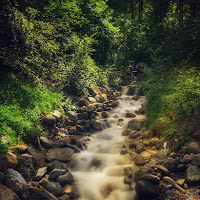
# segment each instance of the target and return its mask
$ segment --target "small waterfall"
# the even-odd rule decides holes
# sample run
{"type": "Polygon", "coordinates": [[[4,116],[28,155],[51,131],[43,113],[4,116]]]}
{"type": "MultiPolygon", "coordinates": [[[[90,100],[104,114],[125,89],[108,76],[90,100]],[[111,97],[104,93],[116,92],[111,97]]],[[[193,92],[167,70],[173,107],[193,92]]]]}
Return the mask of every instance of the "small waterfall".
{"type": "Polygon", "coordinates": [[[129,89],[129,87],[127,86],[122,86],[121,95],[127,95],[127,93],[129,89]]]}
{"type": "Polygon", "coordinates": [[[80,196],[78,200],[132,200],[136,199],[136,194],[134,190],[134,185],[130,185],[124,184],[125,170],[128,168],[132,168],[134,171],[134,165],[130,159],[124,155],[121,155],[120,152],[122,144],[125,138],[121,135],[124,128],[126,128],[127,124],[130,119],[125,117],[127,112],[133,112],[140,107],[143,102],[144,102],[144,98],[141,98],[137,101],[133,100],[131,96],[125,96],[126,92],[128,91],[128,87],[123,87],[122,96],[119,100],[120,103],[118,107],[112,110],[109,114],[110,116],[106,120],[110,123],[110,127],[103,130],[92,135],[88,144],[88,148],[80,153],[74,154],[73,161],[73,166],[71,170],[73,175],[75,179],[76,187],[80,196]]]}

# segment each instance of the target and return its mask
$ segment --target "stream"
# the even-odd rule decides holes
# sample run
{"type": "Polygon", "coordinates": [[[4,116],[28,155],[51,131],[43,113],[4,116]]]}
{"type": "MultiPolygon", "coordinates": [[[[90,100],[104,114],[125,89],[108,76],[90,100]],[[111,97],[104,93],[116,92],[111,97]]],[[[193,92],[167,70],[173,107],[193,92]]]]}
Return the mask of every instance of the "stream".
{"type": "Polygon", "coordinates": [[[136,194],[134,190],[134,185],[126,184],[124,183],[125,171],[131,168],[134,172],[134,164],[129,157],[124,155],[120,154],[121,148],[126,137],[122,136],[122,131],[127,127],[128,121],[132,118],[126,118],[126,113],[129,112],[134,113],[134,111],[138,109],[144,101],[144,98],[141,98],[137,101],[133,100],[132,96],[127,96],[126,93],[128,89],[127,87],[124,87],[122,91],[122,95],[119,99],[119,106],[108,113],[108,119],[101,118],[102,124],[106,124],[107,127],[100,132],[93,134],[90,137],[87,150],[80,152],[82,153],[74,154],[73,158],[74,166],[71,170],[75,180],[76,185],[79,195],[79,200],[133,200],[136,198],[136,194]]]}

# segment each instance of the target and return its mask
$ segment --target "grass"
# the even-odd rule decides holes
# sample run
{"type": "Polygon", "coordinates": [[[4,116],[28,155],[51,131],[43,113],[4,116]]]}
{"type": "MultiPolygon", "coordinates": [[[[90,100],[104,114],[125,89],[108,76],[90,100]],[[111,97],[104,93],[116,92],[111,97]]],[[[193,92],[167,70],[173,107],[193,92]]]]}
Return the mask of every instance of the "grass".
{"type": "Polygon", "coordinates": [[[148,86],[147,101],[146,112],[147,116],[147,120],[151,130],[155,131],[158,127],[162,126],[162,129],[159,129],[164,133],[167,138],[171,138],[172,145],[176,148],[178,148],[186,141],[190,140],[195,134],[197,125],[200,121],[194,120],[200,111],[200,73],[199,68],[192,63],[187,64],[183,63],[176,66],[167,70],[166,66],[161,67],[153,70],[152,73],[149,73],[149,78],[146,84],[148,86]]]}
{"type": "Polygon", "coordinates": [[[9,147],[15,144],[21,140],[28,139],[39,135],[42,131],[42,127],[40,122],[42,114],[49,113],[58,107],[61,103],[61,98],[59,94],[55,91],[51,89],[45,88],[40,87],[42,86],[33,86],[23,81],[18,79],[14,74],[0,74],[0,129],[0,143],[1,155],[8,151],[9,147]]]}

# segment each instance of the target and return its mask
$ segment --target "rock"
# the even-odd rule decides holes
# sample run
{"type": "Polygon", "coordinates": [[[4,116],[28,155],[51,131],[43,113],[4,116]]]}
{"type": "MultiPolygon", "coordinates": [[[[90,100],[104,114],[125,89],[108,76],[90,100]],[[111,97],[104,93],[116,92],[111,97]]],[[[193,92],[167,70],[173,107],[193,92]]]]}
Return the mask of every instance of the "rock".
{"type": "Polygon", "coordinates": [[[150,141],[147,139],[145,139],[142,141],[145,146],[149,146],[150,145],[150,141]]]}
{"type": "Polygon", "coordinates": [[[144,164],[149,162],[151,157],[151,154],[149,152],[145,151],[141,153],[136,156],[134,161],[136,165],[144,165],[144,164]]]}
{"type": "Polygon", "coordinates": [[[145,180],[153,184],[159,184],[160,182],[160,178],[157,176],[150,174],[146,174],[142,176],[141,179],[144,180],[145,180]]]}
{"type": "Polygon", "coordinates": [[[152,166],[157,169],[157,171],[161,172],[163,175],[169,175],[170,173],[168,169],[163,166],[159,165],[154,165],[156,166],[152,166]]]}
{"type": "Polygon", "coordinates": [[[5,180],[5,176],[4,173],[0,172],[0,184],[3,184],[5,180]]]}
{"type": "Polygon", "coordinates": [[[101,167],[103,164],[102,160],[97,158],[95,158],[91,161],[90,166],[90,168],[94,167],[97,168],[101,167]]]}
{"type": "Polygon", "coordinates": [[[159,158],[163,160],[167,159],[170,152],[169,149],[162,149],[158,151],[157,156],[159,158]]]}
{"type": "Polygon", "coordinates": [[[131,131],[131,129],[125,129],[124,131],[123,129],[122,136],[128,136],[131,131]]]}
{"type": "Polygon", "coordinates": [[[95,106],[91,105],[87,105],[89,106],[86,106],[86,112],[90,113],[94,111],[95,111],[95,106]]]}
{"type": "Polygon", "coordinates": [[[57,177],[62,175],[66,173],[66,169],[53,169],[49,174],[49,178],[52,179],[56,179],[57,177]]]}
{"type": "Polygon", "coordinates": [[[71,200],[72,199],[70,195],[66,194],[64,195],[60,197],[59,196],[59,200],[71,200]]]}
{"type": "Polygon", "coordinates": [[[102,125],[100,122],[95,121],[92,125],[92,129],[95,131],[102,131],[103,130],[102,125]]]}
{"type": "Polygon", "coordinates": [[[134,130],[130,132],[129,135],[128,135],[130,139],[134,139],[140,136],[141,136],[141,132],[139,131],[134,130]]]}
{"type": "Polygon", "coordinates": [[[104,118],[108,118],[108,116],[107,111],[106,113],[105,111],[101,113],[101,116],[104,118]]]}
{"type": "Polygon", "coordinates": [[[127,112],[125,116],[128,118],[135,118],[137,116],[133,113],[127,112]]]}
{"type": "Polygon", "coordinates": [[[47,154],[47,158],[49,161],[56,160],[69,162],[71,159],[74,152],[75,151],[70,148],[55,148],[53,149],[49,149],[47,154]]]}
{"type": "Polygon", "coordinates": [[[180,179],[176,181],[177,184],[181,186],[183,186],[185,182],[185,179],[180,179]]]}
{"type": "Polygon", "coordinates": [[[63,189],[59,183],[58,182],[50,181],[46,181],[46,180],[42,182],[42,186],[48,191],[54,195],[58,197],[59,196],[62,194],[63,189]]]}
{"type": "Polygon", "coordinates": [[[130,178],[132,178],[133,169],[131,167],[128,167],[124,168],[125,177],[126,176],[130,178]]]}
{"type": "Polygon", "coordinates": [[[140,153],[144,151],[144,147],[145,149],[143,142],[142,144],[141,142],[137,144],[136,147],[136,153],[140,154],[140,153]]]}
{"type": "Polygon", "coordinates": [[[24,153],[28,148],[28,145],[24,144],[19,144],[17,145],[12,148],[13,152],[16,152],[20,154],[24,153]]]}
{"type": "Polygon", "coordinates": [[[133,119],[128,122],[128,128],[127,126],[128,129],[137,130],[141,130],[145,125],[145,120],[146,122],[145,115],[140,115],[138,116],[137,117],[133,119]]]}
{"type": "Polygon", "coordinates": [[[140,96],[137,94],[136,94],[131,98],[136,101],[140,99],[140,96]]]}
{"type": "Polygon", "coordinates": [[[178,185],[172,178],[165,176],[163,179],[163,181],[172,185],[173,187],[174,188],[180,192],[186,194],[187,192],[187,191],[178,185]]]}
{"type": "Polygon", "coordinates": [[[188,153],[195,153],[195,154],[200,152],[200,147],[198,143],[196,142],[189,142],[185,144],[186,149],[187,147],[188,153]]]}
{"type": "Polygon", "coordinates": [[[187,164],[191,162],[192,161],[193,155],[185,154],[183,158],[182,159],[182,163],[187,164]]]}
{"type": "Polygon", "coordinates": [[[71,127],[67,127],[69,128],[67,129],[70,135],[74,135],[78,134],[78,129],[77,131],[76,126],[69,126],[71,127]]]}
{"type": "Polygon", "coordinates": [[[152,145],[156,145],[159,141],[159,138],[155,137],[153,137],[150,141],[150,142],[152,145]]]}
{"type": "Polygon", "coordinates": [[[90,93],[94,98],[96,95],[100,95],[104,93],[106,91],[101,88],[97,86],[93,85],[91,85],[90,88],[90,93]]]}
{"type": "Polygon", "coordinates": [[[61,184],[63,186],[67,185],[71,185],[74,181],[73,175],[69,172],[65,173],[65,174],[60,176],[57,178],[57,182],[61,184]]]}
{"type": "Polygon", "coordinates": [[[16,155],[10,152],[9,151],[6,155],[7,161],[7,167],[9,168],[13,168],[17,167],[18,163],[18,160],[16,155]]]}
{"type": "Polygon", "coordinates": [[[139,181],[140,180],[141,180],[144,175],[149,173],[150,171],[148,167],[144,166],[142,167],[135,172],[135,182],[139,181]]]}
{"type": "Polygon", "coordinates": [[[54,126],[52,125],[56,124],[56,118],[54,116],[50,115],[45,115],[43,121],[44,124],[47,125],[54,126]]]}
{"type": "Polygon", "coordinates": [[[89,102],[88,98],[83,98],[85,97],[81,98],[78,102],[78,103],[80,107],[89,105],[89,102]]]}
{"type": "Polygon", "coordinates": [[[77,114],[73,111],[69,111],[66,113],[66,117],[67,115],[69,119],[74,122],[77,122],[78,120],[77,114]]]}
{"type": "Polygon", "coordinates": [[[34,180],[38,181],[45,175],[47,171],[47,167],[43,167],[38,169],[35,177],[34,176],[34,180]]]}
{"type": "Polygon", "coordinates": [[[54,195],[49,192],[41,186],[30,186],[28,190],[29,196],[28,194],[28,199],[33,200],[58,200],[54,195]]]}
{"type": "Polygon", "coordinates": [[[132,185],[132,181],[130,177],[126,176],[125,176],[124,180],[124,184],[131,185],[132,185]]]}
{"type": "Polygon", "coordinates": [[[56,110],[52,113],[52,117],[53,116],[58,120],[62,118],[62,114],[57,110],[56,110]]]}
{"type": "Polygon", "coordinates": [[[192,158],[192,165],[195,165],[199,167],[200,165],[200,154],[196,154],[198,155],[194,155],[192,158]]]}
{"type": "Polygon", "coordinates": [[[96,103],[96,99],[93,97],[88,97],[88,101],[92,103],[96,103]]]}
{"type": "Polygon", "coordinates": [[[132,86],[131,85],[128,89],[126,96],[127,95],[134,95],[136,91],[136,88],[132,86]]]}
{"type": "Polygon", "coordinates": [[[26,182],[19,172],[13,169],[9,169],[7,170],[6,179],[6,186],[16,193],[20,193],[26,190],[27,188],[27,184],[26,182]]]}
{"type": "Polygon", "coordinates": [[[54,143],[54,142],[45,137],[41,136],[40,139],[41,144],[46,148],[48,148],[48,149],[53,147],[54,143]]]}
{"type": "Polygon", "coordinates": [[[5,186],[1,184],[0,185],[0,200],[20,200],[20,198],[11,190],[5,186]]]}
{"type": "Polygon", "coordinates": [[[196,166],[190,165],[192,166],[189,166],[186,170],[186,179],[188,184],[191,184],[196,183],[200,181],[200,168],[196,166]]]}
{"type": "Polygon", "coordinates": [[[177,160],[172,158],[168,158],[165,162],[164,160],[164,165],[168,170],[173,171],[177,170],[177,166],[178,164],[177,160]]]}
{"type": "Polygon", "coordinates": [[[26,154],[21,154],[19,157],[19,164],[17,168],[17,172],[18,171],[22,174],[26,181],[27,180],[31,180],[34,175],[35,168],[34,165],[34,159],[32,155],[26,154]]]}
{"type": "Polygon", "coordinates": [[[138,195],[142,197],[146,197],[150,198],[150,197],[158,195],[159,191],[154,185],[149,182],[144,180],[141,180],[137,182],[135,188],[136,191],[138,195]]]}
{"type": "Polygon", "coordinates": [[[73,191],[72,186],[68,185],[66,185],[63,189],[63,194],[72,194],[73,191]]]}

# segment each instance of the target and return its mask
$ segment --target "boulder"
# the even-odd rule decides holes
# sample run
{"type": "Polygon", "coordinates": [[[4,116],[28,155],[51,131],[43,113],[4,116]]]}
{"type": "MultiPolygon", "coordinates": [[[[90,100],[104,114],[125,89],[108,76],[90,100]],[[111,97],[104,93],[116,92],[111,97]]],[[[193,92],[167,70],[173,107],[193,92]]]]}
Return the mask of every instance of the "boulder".
{"type": "Polygon", "coordinates": [[[93,97],[89,97],[87,98],[90,103],[96,103],[96,99],[93,97]]]}
{"type": "Polygon", "coordinates": [[[188,167],[186,171],[186,179],[188,184],[191,184],[196,183],[200,181],[200,168],[196,166],[195,166],[192,165],[188,167]]]}
{"type": "Polygon", "coordinates": [[[49,178],[52,179],[56,179],[57,177],[62,175],[66,173],[66,169],[53,169],[49,174],[49,178]]]}
{"type": "Polygon", "coordinates": [[[152,167],[154,168],[158,171],[162,173],[164,175],[169,175],[170,173],[168,169],[161,165],[156,165],[152,167]]]}
{"type": "Polygon", "coordinates": [[[141,180],[137,182],[135,188],[136,191],[139,196],[144,197],[148,197],[148,198],[158,195],[159,191],[157,187],[149,182],[145,180],[141,180]]]}
{"type": "Polygon", "coordinates": [[[177,170],[178,160],[172,158],[168,158],[168,159],[164,161],[164,165],[168,170],[173,171],[177,170]]]}
{"type": "Polygon", "coordinates": [[[134,161],[136,165],[143,165],[149,162],[151,157],[151,154],[149,152],[145,151],[141,153],[136,156],[134,161]]]}
{"type": "Polygon", "coordinates": [[[146,174],[142,176],[141,179],[144,180],[145,180],[153,184],[159,184],[160,182],[160,178],[157,176],[150,174],[146,174]]]}
{"type": "Polygon", "coordinates": [[[56,118],[52,115],[45,115],[43,119],[43,123],[46,125],[54,126],[52,125],[56,124],[56,118]]]}
{"type": "Polygon", "coordinates": [[[101,116],[104,118],[108,118],[108,116],[107,111],[106,113],[105,111],[101,113],[101,116]]]}
{"type": "Polygon", "coordinates": [[[141,180],[144,175],[149,173],[150,171],[150,169],[148,167],[144,166],[142,167],[135,172],[135,182],[139,181],[140,180],[141,180]]]}
{"type": "Polygon", "coordinates": [[[46,174],[47,170],[47,167],[42,167],[43,168],[39,168],[37,171],[36,176],[35,174],[34,180],[39,181],[41,178],[42,180],[42,177],[46,174]]]}
{"type": "Polygon", "coordinates": [[[133,113],[129,112],[127,112],[125,116],[128,118],[135,118],[137,116],[133,113]]]}
{"type": "Polygon", "coordinates": [[[69,172],[65,173],[65,174],[60,176],[57,178],[57,182],[61,184],[63,186],[67,185],[71,185],[74,181],[73,175],[69,172]]]}
{"type": "Polygon", "coordinates": [[[35,200],[58,200],[55,196],[42,187],[43,186],[37,185],[39,186],[30,186],[28,190],[28,198],[26,199],[35,200]]]}
{"type": "Polygon", "coordinates": [[[86,106],[86,112],[90,113],[94,111],[95,111],[95,106],[91,105],[87,105],[89,106],[86,106]]]}
{"type": "Polygon", "coordinates": [[[3,184],[5,180],[5,174],[1,172],[0,173],[0,184],[3,184]]]}
{"type": "Polygon", "coordinates": [[[72,111],[68,111],[66,114],[67,117],[68,115],[69,120],[74,121],[72,122],[77,122],[78,120],[78,118],[76,112],[72,111]]]}
{"type": "Polygon", "coordinates": [[[20,200],[20,198],[11,190],[5,186],[1,184],[0,185],[0,200],[20,200]]]}
{"type": "Polygon", "coordinates": [[[193,156],[194,155],[186,154],[185,154],[182,159],[183,160],[181,160],[183,164],[186,164],[191,163],[193,156]]]}
{"type": "Polygon", "coordinates": [[[34,159],[32,155],[26,154],[21,154],[19,157],[19,164],[17,168],[17,172],[18,171],[22,174],[26,181],[27,180],[31,180],[34,175],[35,170],[34,163],[34,159]]]}
{"type": "Polygon", "coordinates": [[[62,114],[57,110],[56,110],[52,113],[52,117],[53,116],[58,120],[62,118],[62,114]]]}
{"type": "Polygon", "coordinates": [[[95,131],[102,131],[103,130],[102,125],[100,122],[95,121],[92,125],[92,129],[95,131]]]}
{"type": "Polygon", "coordinates": [[[78,103],[80,107],[89,105],[89,100],[88,99],[83,97],[84,98],[79,99],[78,103]]]}
{"type": "Polygon", "coordinates": [[[46,148],[48,148],[48,149],[53,147],[54,143],[53,141],[48,139],[48,138],[41,136],[40,139],[41,144],[46,148]]]}
{"type": "Polygon", "coordinates": [[[22,176],[19,172],[15,170],[10,168],[10,169],[7,170],[6,179],[6,186],[16,193],[20,193],[26,190],[27,188],[27,184],[23,177],[22,176]]]}
{"type": "Polygon", "coordinates": [[[57,182],[46,180],[45,179],[42,183],[42,186],[48,191],[54,195],[58,197],[62,194],[63,189],[59,183],[57,182]]]}
{"type": "Polygon", "coordinates": [[[68,171],[68,164],[67,163],[56,160],[53,160],[50,164],[51,167],[53,168],[62,169],[66,169],[64,170],[68,171]]]}
{"type": "Polygon", "coordinates": [[[200,147],[198,143],[196,142],[188,142],[189,143],[185,143],[184,147],[185,145],[186,148],[189,154],[190,153],[195,153],[195,154],[200,152],[200,147]]]}
{"type": "Polygon", "coordinates": [[[24,144],[19,144],[17,145],[12,148],[13,152],[20,153],[18,154],[26,153],[24,152],[28,149],[28,145],[24,144]]]}
{"type": "Polygon", "coordinates": [[[137,116],[137,117],[133,119],[128,122],[128,128],[127,126],[128,129],[137,130],[141,130],[145,125],[146,118],[145,115],[141,115],[137,116]]]}
{"type": "Polygon", "coordinates": [[[9,152],[6,154],[7,162],[7,167],[9,168],[13,168],[17,167],[18,163],[18,160],[16,155],[11,152],[9,152]]]}
{"type": "Polygon", "coordinates": [[[199,167],[200,165],[200,154],[196,154],[198,155],[194,155],[192,158],[192,165],[195,165],[199,167]]]}
{"type": "Polygon", "coordinates": [[[59,196],[59,200],[71,200],[72,199],[71,196],[72,195],[66,194],[64,195],[60,197],[59,196]]]}
{"type": "Polygon", "coordinates": [[[71,159],[74,152],[75,151],[70,148],[55,148],[53,149],[49,149],[47,153],[47,158],[49,161],[56,160],[69,162],[71,159]]]}
{"type": "Polygon", "coordinates": [[[142,144],[141,142],[137,144],[136,147],[136,153],[140,154],[140,153],[144,151],[145,147],[143,143],[142,144]]]}
{"type": "Polygon", "coordinates": [[[122,136],[128,136],[131,131],[131,129],[125,129],[124,131],[123,129],[122,136]]]}

